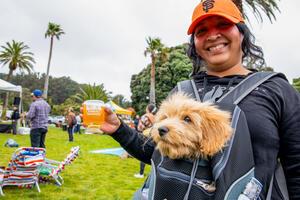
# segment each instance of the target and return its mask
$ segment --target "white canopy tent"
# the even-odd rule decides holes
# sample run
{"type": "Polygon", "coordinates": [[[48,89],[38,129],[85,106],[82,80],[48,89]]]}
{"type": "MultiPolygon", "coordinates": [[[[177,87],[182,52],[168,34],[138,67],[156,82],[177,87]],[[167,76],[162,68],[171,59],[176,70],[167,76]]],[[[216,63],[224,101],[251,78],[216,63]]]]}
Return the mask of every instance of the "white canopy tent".
{"type": "Polygon", "coordinates": [[[19,92],[20,92],[20,98],[22,93],[22,88],[21,86],[17,86],[10,83],[1,79],[0,80],[0,90],[10,91],[19,92]]]}
{"type": "MultiPolygon", "coordinates": [[[[8,91],[19,92],[19,96],[22,102],[22,88],[21,86],[17,86],[10,83],[4,80],[0,79],[0,90],[8,91]]],[[[21,103],[20,101],[19,108],[20,113],[21,111],[21,103]]]]}

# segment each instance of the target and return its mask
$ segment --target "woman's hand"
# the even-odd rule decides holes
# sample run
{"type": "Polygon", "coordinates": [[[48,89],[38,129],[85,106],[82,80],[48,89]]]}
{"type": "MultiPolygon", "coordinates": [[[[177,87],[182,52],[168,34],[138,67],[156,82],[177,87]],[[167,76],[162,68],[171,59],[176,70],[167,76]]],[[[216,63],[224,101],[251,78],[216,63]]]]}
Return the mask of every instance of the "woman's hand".
{"type": "Polygon", "coordinates": [[[105,118],[104,116],[104,122],[100,127],[101,131],[105,132],[106,133],[111,134],[115,132],[119,127],[120,125],[120,121],[116,115],[110,108],[103,106],[105,118]]]}

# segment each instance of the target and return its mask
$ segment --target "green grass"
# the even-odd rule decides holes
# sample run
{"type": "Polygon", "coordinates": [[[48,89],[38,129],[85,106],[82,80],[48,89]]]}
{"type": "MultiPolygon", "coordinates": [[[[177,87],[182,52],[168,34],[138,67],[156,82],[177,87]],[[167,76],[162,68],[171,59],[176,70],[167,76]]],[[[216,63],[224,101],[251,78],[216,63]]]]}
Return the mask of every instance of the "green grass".
{"type": "MultiPolygon", "coordinates": [[[[38,193],[37,189],[20,188],[13,186],[5,186],[3,190],[5,197],[0,196],[0,199],[12,200],[19,199],[27,200],[36,199],[60,199],[62,200],[77,199],[121,200],[130,199],[136,190],[142,185],[146,178],[140,179],[135,178],[133,175],[139,171],[139,161],[133,158],[125,159],[112,155],[87,153],[91,150],[95,150],[104,148],[119,147],[119,144],[109,136],[105,135],[74,135],[74,143],[68,143],[68,133],[57,127],[50,127],[46,137],[46,157],[53,160],[62,161],[70,151],[71,147],[80,145],[81,151],[79,157],[69,166],[67,166],[61,174],[64,180],[64,184],[60,186],[45,184],[40,184],[41,193],[38,193]]],[[[30,146],[30,140],[29,135],[22,135],[0,134],[0,166],[6,166],[16,148],[9,148],[2,146],[8,138],[12,138],[21,146],[30,146]]],[[[148,175],[151,167],[147,165],[144,174],[148,175]]]]}

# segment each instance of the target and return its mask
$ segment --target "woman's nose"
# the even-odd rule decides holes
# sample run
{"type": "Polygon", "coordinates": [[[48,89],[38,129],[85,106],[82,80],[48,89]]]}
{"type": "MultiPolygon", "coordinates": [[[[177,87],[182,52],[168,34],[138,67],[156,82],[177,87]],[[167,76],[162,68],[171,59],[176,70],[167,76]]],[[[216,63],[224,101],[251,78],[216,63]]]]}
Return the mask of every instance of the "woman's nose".
{"type": "Polygon", "coordinates": [[[208,33],[207,37],[207,41],[212,41],[217,39],[221,37],[221,35],[219,31],[215,28],[211,28],[208,33]]]}

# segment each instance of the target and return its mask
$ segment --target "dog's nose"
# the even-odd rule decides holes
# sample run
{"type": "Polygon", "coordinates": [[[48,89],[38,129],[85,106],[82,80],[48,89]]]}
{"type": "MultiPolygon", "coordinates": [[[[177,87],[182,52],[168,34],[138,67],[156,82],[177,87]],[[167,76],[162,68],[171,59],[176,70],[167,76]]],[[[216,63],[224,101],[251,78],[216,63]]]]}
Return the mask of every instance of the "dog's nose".
{"type": "Polygon", "coordinates": [[[158,128],[159,135],[162,137],[163,136],[168,133],[169,129],[165,126],[162,126],[158,128]]]}

